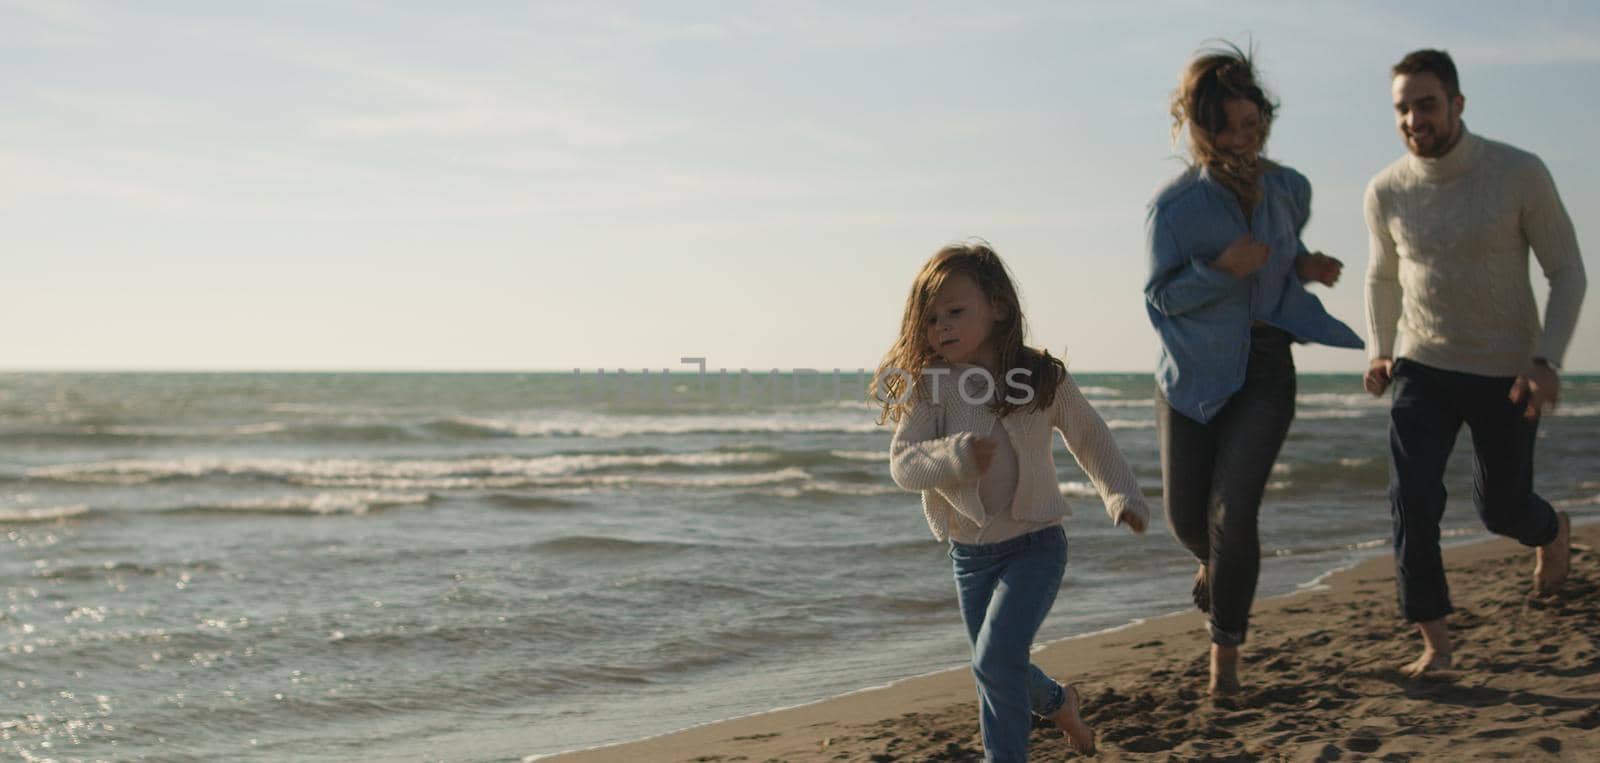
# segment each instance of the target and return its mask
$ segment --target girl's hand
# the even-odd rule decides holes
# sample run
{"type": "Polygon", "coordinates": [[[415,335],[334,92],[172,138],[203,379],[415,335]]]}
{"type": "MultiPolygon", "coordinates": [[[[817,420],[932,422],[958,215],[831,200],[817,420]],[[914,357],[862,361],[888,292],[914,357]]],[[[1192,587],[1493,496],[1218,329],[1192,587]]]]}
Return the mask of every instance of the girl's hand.
{"type": "Polygon", "coordinates": [[[998,443],[993,437],[979,437],[974,442],[974,454],[980,476],[986,474],[992,464],[998,448],[998,443]]]}
{"type": "Polygon", "coordinates": [[[1330,287],[1334,286],[1342,273],[1343,263],[1338,259],[1319,252],[1314,252],[1296,257],[1295,265],[1297,276],[1303,282],[1317,282],[1330,287]]]}
{"type": "Polygon", "coordinates": [[[1210,263],[1210,267],[1238,278],[1249,276],[1264,266],[1270,256],[1270,248],[1264,243],[1256,240],[1247,232],[1230,244],[1217,259],[1210,263]]]}
{"type": "Polygon", "coordinates": [[[1124,525],[1137,535],[1143,535],[1146,529],[1146,520],[1144,516],[1136,512],[1129,510],[1124,510],[1119,515],[1116,521],[1116,525],[1124,525]]]}

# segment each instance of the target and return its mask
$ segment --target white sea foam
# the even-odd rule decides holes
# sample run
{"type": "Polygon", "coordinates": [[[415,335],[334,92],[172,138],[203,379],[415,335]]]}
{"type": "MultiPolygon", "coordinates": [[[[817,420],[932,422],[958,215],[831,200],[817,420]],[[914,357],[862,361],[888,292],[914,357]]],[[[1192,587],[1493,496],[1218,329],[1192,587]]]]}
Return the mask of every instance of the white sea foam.
{"type": "Polygon", "coordinates": [[[239,425],[234,427],[232,431],[236,434],[243,435],[264,434],[285,431],[288,427],[281,422],[271,421],[257,424],[239,425]]]}
{"type": "Polygon", "coordinates": [[[1313,420],[1329,420],[1366,418],[1381,415],[1381,411],[1358,409],[1301,409],[1295,415],[1297,419],[1308,421],[1313,420]]]}
{"type": "Polygon", "coordinates": [[[261,476],[282,478],[306,484],[346,484],[354,480],[440,480],[444,481],[514,476],[519,477],[552,476],[615,468],[657,468],[665,466],[708,467],[770,463],[777,455],[759,452],[700,452],[692,453],[634,455],[618,454],[576,454],[533,457],[501,457],[440,460],[288,459],[228,459],[208,457],[194,457],[166,460],[131,459],[83,464],[67,464],[29,469],[28,476],[70,482],[136,485],[163,479],[215,476],[261,476]]]}
{"type": "Polygon", "coordinates": [[[1113,430],[1134,430],[1151,429],[1156,427],[1155,419],[1109,419],[1105,422],[1109,428],[1113,430]]]}
{"type": "Polygon", "coordinates": [[[68,505],[62,506],[27,508],[0,508],[0,524],[27,523],[37,523],[61,520],[84,515],[89,512],[89,507],[85,505],[68,505]]]}
{"type": "Polygon", "coordinates": [[[1063,495],[1096,497],[1100,495],[1092,483],[1084,481],[1067,481],[1058,484],[1058,489],[1063,495]]]}
{"type": "Polygon", "coordinates": [[[1552,504],[1558,508],[1577,508],[1587,506],[1600,505],[1600,493],[1586,497],[1572,498],[1552,501],[1552,504]]]}
{"type": "Polygon", "coordinates": [[[1363,408],[1386,409],[1390,406],[1390,402],[1387,398],[1377,397],[1363,393],[1309,393],[1296,395],[1296,402],[1298,406],[1317,406],[1339,408],[1363,408]]]}
{"type": "Polygon", "coordinates": [[[833,450],[829,453],[834,457],[843,460],[874,462],[882,462],[888,460],[888,451],[865,451],[843,450],[833,450]]]}
{"type": "MultiPolygon", "coordinates": [[[[42,467],[28,471],[30,477],[76,483],[136,485],[169,479],[198,479],[212,477],[249,477],[273,479],[307,487],[376,491],[405,495],[467,490],[528,488],[589,489],[626,489],[640,486],[716,490],[782,485],[786,495],[821,492],[855,495],[878,495],[899,492],[892,485],[819,482],[801,467],[791,467],[752,472],[705,471],[733,467],[781,463],[784,454],[764,452],[716,452],[646,455],[582,454],[522,458],[508,457],[447,460],[399,460],[325,459],[321,460],[188,458],[169,460],[127,460],[42,467]],[[694,471],[683,473],[636,471],[664,467],[686,467],[694,471]]],[[[304,506],[290,500],[282,509],[324,513],[345,510],[328,501],[346,500],[331,492],[321,503],[304,506]]],[[[838,451],[852,460],[883,462],[888,456],[876,451],[838,451]]],[[[255,502],[238,508],[269,511],[276,504],[255,502]]]]}
{"type": "Polygon", "coordinates": [[[542,485],[540,478],[521,476],[497,476],[412,478],[370,477],[354,476],[350,477],[291,477],[287,480],[293,484],[309,487],[364,489],[387,491],[419,491],[442,492],[465,490],[497,489],[501,490],[542,485]]]}
{"type": "Polygon", "coordinates": [[[566,487],[579,486],[629,487],[635,486],[713,488],[750,487],[788,482],[803,482],[811,480],[811,475],[799,467],[789,467],[779,471],[749,474],[652,475],[648,474],[592,475],[545,478],[531,481],[534,486],[566,487]]]}
{"type": "Polygon", "coordinates": [[[267,410],[278,413],[322,415],[337,414],[343,415],[351,413],[355,410],[347,406],[307,403],[279,403],[269,406],[267,410]]]}
{"type": "Polygon", "coordinates": [[[560,416],[529,420],[471,417],[456,417],[449,420],[457,425],[487,432],[520,437],[569,436],[612,438],[639,435],[661,435],[707,433],[762,433],[864,432],[888,431],[886,427],[877,424],[875,418],[863,410],[860,415],[845,415],[842,411],[819,416],[815,411],[806,413],[778,413],[735,415],[699,415],[653,416],[648,415],[560,416]]]}
{"type": "Polygon", "coordinates": [[[1154,399],[1144,398],[1139,399],[1109,400],[1092,400],[1091,403],[1094,408],[1099,409],[1140,408],[1154,408],[1154,399]]]}
{"type": "Polygon", "coordinates": [[[905,492],[893,485],[885,483],[850,483],[817,479],[801,468],[791,467],[780,470],[750,474],[719,473],[690,475],[632,474],[575,475],[552,477],[475,477],[416,479],[391,479],[359,477],[293,480],[297,484],[319,487],[358,488],[394,491],[435,491],[535,488],[567,494],[586,494],[598,489],[628,489],[641,487],[687,488],[705,490],[757,488],[759,494],[788,498],[817,493],[864,496],[890,495],[905,492]]]}
{"type": "Polygon", "coordinates": [[[859,496],[876,496],[898,494],[905,494],[907,492],[893,485],[864,483],[846,483],[831,481],[808,479],[797,485],[783,485],[760,491],[764,494],[782,498],[796,498],[809,494],[825,494],[859,496]]]}
{"type": "Polygon", "coordinates": [[[301,496],[287,496],[216,503],[197,508],[210,511],[223,511],[329,515],[336,514],[362,515],[373,509],[386,507],[424,504],[432,498],[428,493],[357,492],[353,493],[323,493],[301,496]]]}

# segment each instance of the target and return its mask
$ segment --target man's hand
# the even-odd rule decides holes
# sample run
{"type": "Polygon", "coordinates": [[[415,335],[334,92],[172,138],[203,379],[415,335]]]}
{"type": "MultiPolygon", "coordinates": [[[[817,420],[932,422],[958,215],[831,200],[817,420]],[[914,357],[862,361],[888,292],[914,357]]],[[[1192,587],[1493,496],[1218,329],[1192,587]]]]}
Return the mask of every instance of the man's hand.
{"type": "Polygon", "coordinates": [[[986,474],[992,464],[998,448],[998,441],[991,437],[980,437],[975,440],[973,450],[980,476],[986,474]]]}
{"type": "Polygon", "coordinates": [[[1386,357],[1379,357],[1372,360],[1363,379],[1363,384],[1366,391],[1375,396],[1381,395],[1387,388],[1392,381],[1393,359],[1386,357]]]}
{"type": "Polygon", "coordinates": [[[1270,249],[1266,244],[1255,239],[1247,232],[1230,244],[1218,258],[1210,263],[1210,267],[1238,278],[1243,278],[1255,272],[1265,265],[1270,254],[1270,249]]]}
{"type": "Polygon", "coordinates": [[[1509,394],[1509,399],[1516,404],[1521,404],[1527,400],[1523,418],[1530,420],[1537,420],[1545,408],[1554,408],[1559,401],[1559,377],[1556,371],[1547,364],[1536,362],[1515,379],[1509,394]]]}
{"type": "Polygon", "coordinates": [[[1317,282],[1329,287],[1334,286],[1342,273],[1343,263],[1338,259],[1319,252],[1313,252],[1308,254],[1297,256],[1295,263],[1296,273],[1301,282],[1317,282]]]}

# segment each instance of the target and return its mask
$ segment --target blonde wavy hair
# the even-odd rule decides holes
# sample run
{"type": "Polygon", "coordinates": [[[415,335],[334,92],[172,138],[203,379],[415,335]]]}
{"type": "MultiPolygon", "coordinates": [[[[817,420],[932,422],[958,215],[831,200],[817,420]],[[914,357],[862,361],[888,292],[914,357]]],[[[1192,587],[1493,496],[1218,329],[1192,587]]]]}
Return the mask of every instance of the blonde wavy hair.
{"type": "Polygon", "coordinates": [[[1224,40],[1220,47],[1200,51],[1190,62],[1171,98],[1172,131],[1174,144],[1178,144],[1187,124],[1188,146],[1194,165],[1204,165],[1215,179],[1235,195],[1247,217],[1263,195],[1259,177],[1275,165],[1263,156],[1277,104],[1259,84],[1251,54],[1224,40]],[[1216,147],[1213,137],[1227,128],[1226,102],[1235,99],[1247,100],[1257,105],[1262,119],[1256,156],[1243,161],[1216,147]]]}

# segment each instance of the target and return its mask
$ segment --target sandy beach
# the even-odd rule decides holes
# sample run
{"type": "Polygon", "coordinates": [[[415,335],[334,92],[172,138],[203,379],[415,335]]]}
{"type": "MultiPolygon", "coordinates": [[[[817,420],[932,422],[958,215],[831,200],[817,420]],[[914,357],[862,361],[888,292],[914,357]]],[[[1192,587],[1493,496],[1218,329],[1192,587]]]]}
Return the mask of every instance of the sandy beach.
{"type": "MultiPolygon", "coordinates": [[[[1085,696],[1084,713],[1100,737],[1099,759],[1182,760],[1517,759],[1591,760],[1600,758],[1600,611],[1600,523],[1573,527],[1573,573],[1558,598],[1530,600],[1533,551],[1498,538],[1451,548],[1445,552],[1457,614],[1451,620],[1457,648],[1454,670],[1421,679],[1405,679],[1395,670],[1421,649],[1415,630],[1397,617],[1391,558],[1382,555],[1331,576],[1315,590],[1258,602],[1241,669],[1243,693],[1216,702],[1207,696],[1203,618],[1197,611],[1167,616],[1108,633],[1056,642],[1035,654],[1035,661],[1055,677],[1075,682],[1085,696]]],[[[610,761],[965,761],[982,759],[972,678],[961,668],[806,706],[719,723],[639,742],[544,758],[561,763],[610,761]]],[[[1076,757],[1054,728],[1037,725],[1030,754],[1036,761],[1076,757]]]]}

